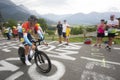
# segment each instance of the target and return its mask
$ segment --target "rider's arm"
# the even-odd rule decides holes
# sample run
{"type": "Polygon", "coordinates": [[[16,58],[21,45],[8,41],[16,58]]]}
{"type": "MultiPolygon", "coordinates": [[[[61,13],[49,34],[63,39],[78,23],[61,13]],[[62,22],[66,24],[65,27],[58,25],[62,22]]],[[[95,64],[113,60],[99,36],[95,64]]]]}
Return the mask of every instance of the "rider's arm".
{"type": "Polygon", "coordinates": [[[28,33],[28,29],[26,25],[24,23],[22,26],[23,37],[25,42],[29,44],[31,47],[32,45],[32,44],[29,40],[27,36],[28,35],[27,31],[28,33]]]}
{"type": "Polygon", "coordinates": [[[37,32],[39,36],[39,38],[43,40],[44,38],[42,32],[39,30],[37,30],[37,32]]]}
{"type": "Polygon", "coordinates": [[[27,33],[24,33],[23,35],[24,41],[30,45],[31,47],[32,45],[32,44],[29,40],[27,36],[27,33]]]}
{"type": "Polygon", "coordinates": [[[43,35],[43,31],[41,27],[39,25],[38,30],[40,30],[43,35]]]}

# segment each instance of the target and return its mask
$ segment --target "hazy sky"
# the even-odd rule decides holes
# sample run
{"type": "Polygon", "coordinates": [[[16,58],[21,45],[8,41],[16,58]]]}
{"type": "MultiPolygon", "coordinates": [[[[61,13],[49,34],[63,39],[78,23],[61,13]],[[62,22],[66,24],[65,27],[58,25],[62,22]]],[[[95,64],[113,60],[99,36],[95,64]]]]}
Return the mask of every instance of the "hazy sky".
{"type": "Polygon", "coordinates": [[[99,12],[114,11],[120,11],[120,0],[10,0],[16,3],[18,5],[22,4],[31,10],[36,10],[38,13],[43,14],[53,13],[54,14],[72,14],[80,12],[85,13],[95,12],[99,12]]]}

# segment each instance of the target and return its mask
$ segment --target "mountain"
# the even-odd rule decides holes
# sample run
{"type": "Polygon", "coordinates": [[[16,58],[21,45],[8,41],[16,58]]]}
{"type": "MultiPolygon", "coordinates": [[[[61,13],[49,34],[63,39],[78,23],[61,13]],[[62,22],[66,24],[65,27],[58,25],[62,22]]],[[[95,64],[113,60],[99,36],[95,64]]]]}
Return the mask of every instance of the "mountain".
{"type": "Polygon", "coordinates": [[[14,4],[11,0],[1,0],[0,3],[0,11],[2,15],[2,16],[5,20],[10,19],[20,20],[25,21],[23,20],[29,19],[27,18],[31,15],[37,15],[39,17],[41,16],[34,11],[32,11],[28,9],[24,6],[22,5],[18,5],[14,4]],[[34,12],[34,13],[33,14],[33,12],[34,12]]]}
{"type": "MultiPolygon", "coordinates": [[[[34,10],[30,10],[23,5],[21,4],[22,5],[18,5],[14,4],[11,0],[0,0],[0,13],[4,19],[4,21],[5,21],[9,19],[14,19],[19,21],[23,21],[27,20],[30,15],[35,15],[39,18],[44,18],[39,15],[41,14],[39,14],[34,10]]],[[[56,24],[54,22],[48,19],[46,19],[48,25],[49,24],[56,24]]]]}
{"type": "Polygon", "coordinates": [[[116,18],[120,17],[120,12],[106,12],[100,13],[96,12],[92,12],[87,14],[81,13],[72,14],[64,15],[57,15],[51,14],[41,15],[44,17],[50,20],[57,22],[60,20],[63,21],[65,18],[69,24],[98,24],[102,18],[103,19],[108,20],[111,14],[113,14],[117,17],[116,18]]]}
{"type": "Polygon", "coordinates": [[[41,15],[36,12],[37,11],[31,10],[30,10],[23,5],[18,5],[14,4],[11,0],[0,0],[0,14],[2,14],[2,16],[5,20],[9,19],[13,19],[23,21],[27,19],[28,19],[28,18],[31,14],[35,15],[40,18],[45,18],[48,24],[56,24],[59,20],[62,21],[65,19],[67,20],[69,24],[95,24],[100,23],[98,22],[102,19],[108,20],[110,15],[113,14],[117,15],[116,16],[116,17],[120,17],[120,12],[106,12],[102,13],[94,12],[87,14],[81,13],[71,14],[59,15],[51,14],[41,15]]]}

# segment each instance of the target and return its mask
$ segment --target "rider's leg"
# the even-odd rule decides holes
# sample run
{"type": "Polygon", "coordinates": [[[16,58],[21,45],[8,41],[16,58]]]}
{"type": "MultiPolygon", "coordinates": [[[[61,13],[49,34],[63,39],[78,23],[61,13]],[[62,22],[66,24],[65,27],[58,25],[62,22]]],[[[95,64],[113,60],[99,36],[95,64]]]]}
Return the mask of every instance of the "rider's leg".
{"type": "Polygon", "coordinates": [[[30,49],[30,57],[32,58],[33,55],[35,50],[35,45],[33,44],[30,49]]]}
{"type": "Polygon", "coordinates": [[[31,64],[28,59],[29,49],[29,45],[26,45],[25,48],[25,61],[26,65],[31,65],[31,64]]]}

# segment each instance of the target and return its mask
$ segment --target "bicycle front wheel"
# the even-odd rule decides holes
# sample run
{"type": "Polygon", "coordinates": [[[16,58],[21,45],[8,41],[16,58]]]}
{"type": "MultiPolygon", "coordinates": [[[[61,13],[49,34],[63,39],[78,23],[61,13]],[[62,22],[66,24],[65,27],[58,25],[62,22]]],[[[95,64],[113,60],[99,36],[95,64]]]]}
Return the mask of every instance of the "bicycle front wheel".
{"type": "Polygon", "coordinates": [[[37,66],[40,70],[41,72],[46,73],[50,72],[51,68],[51,62],[49,58],[44,52],[40,51],[39,50],[36,54],[35,52],[35,62],[37,66]]]}

